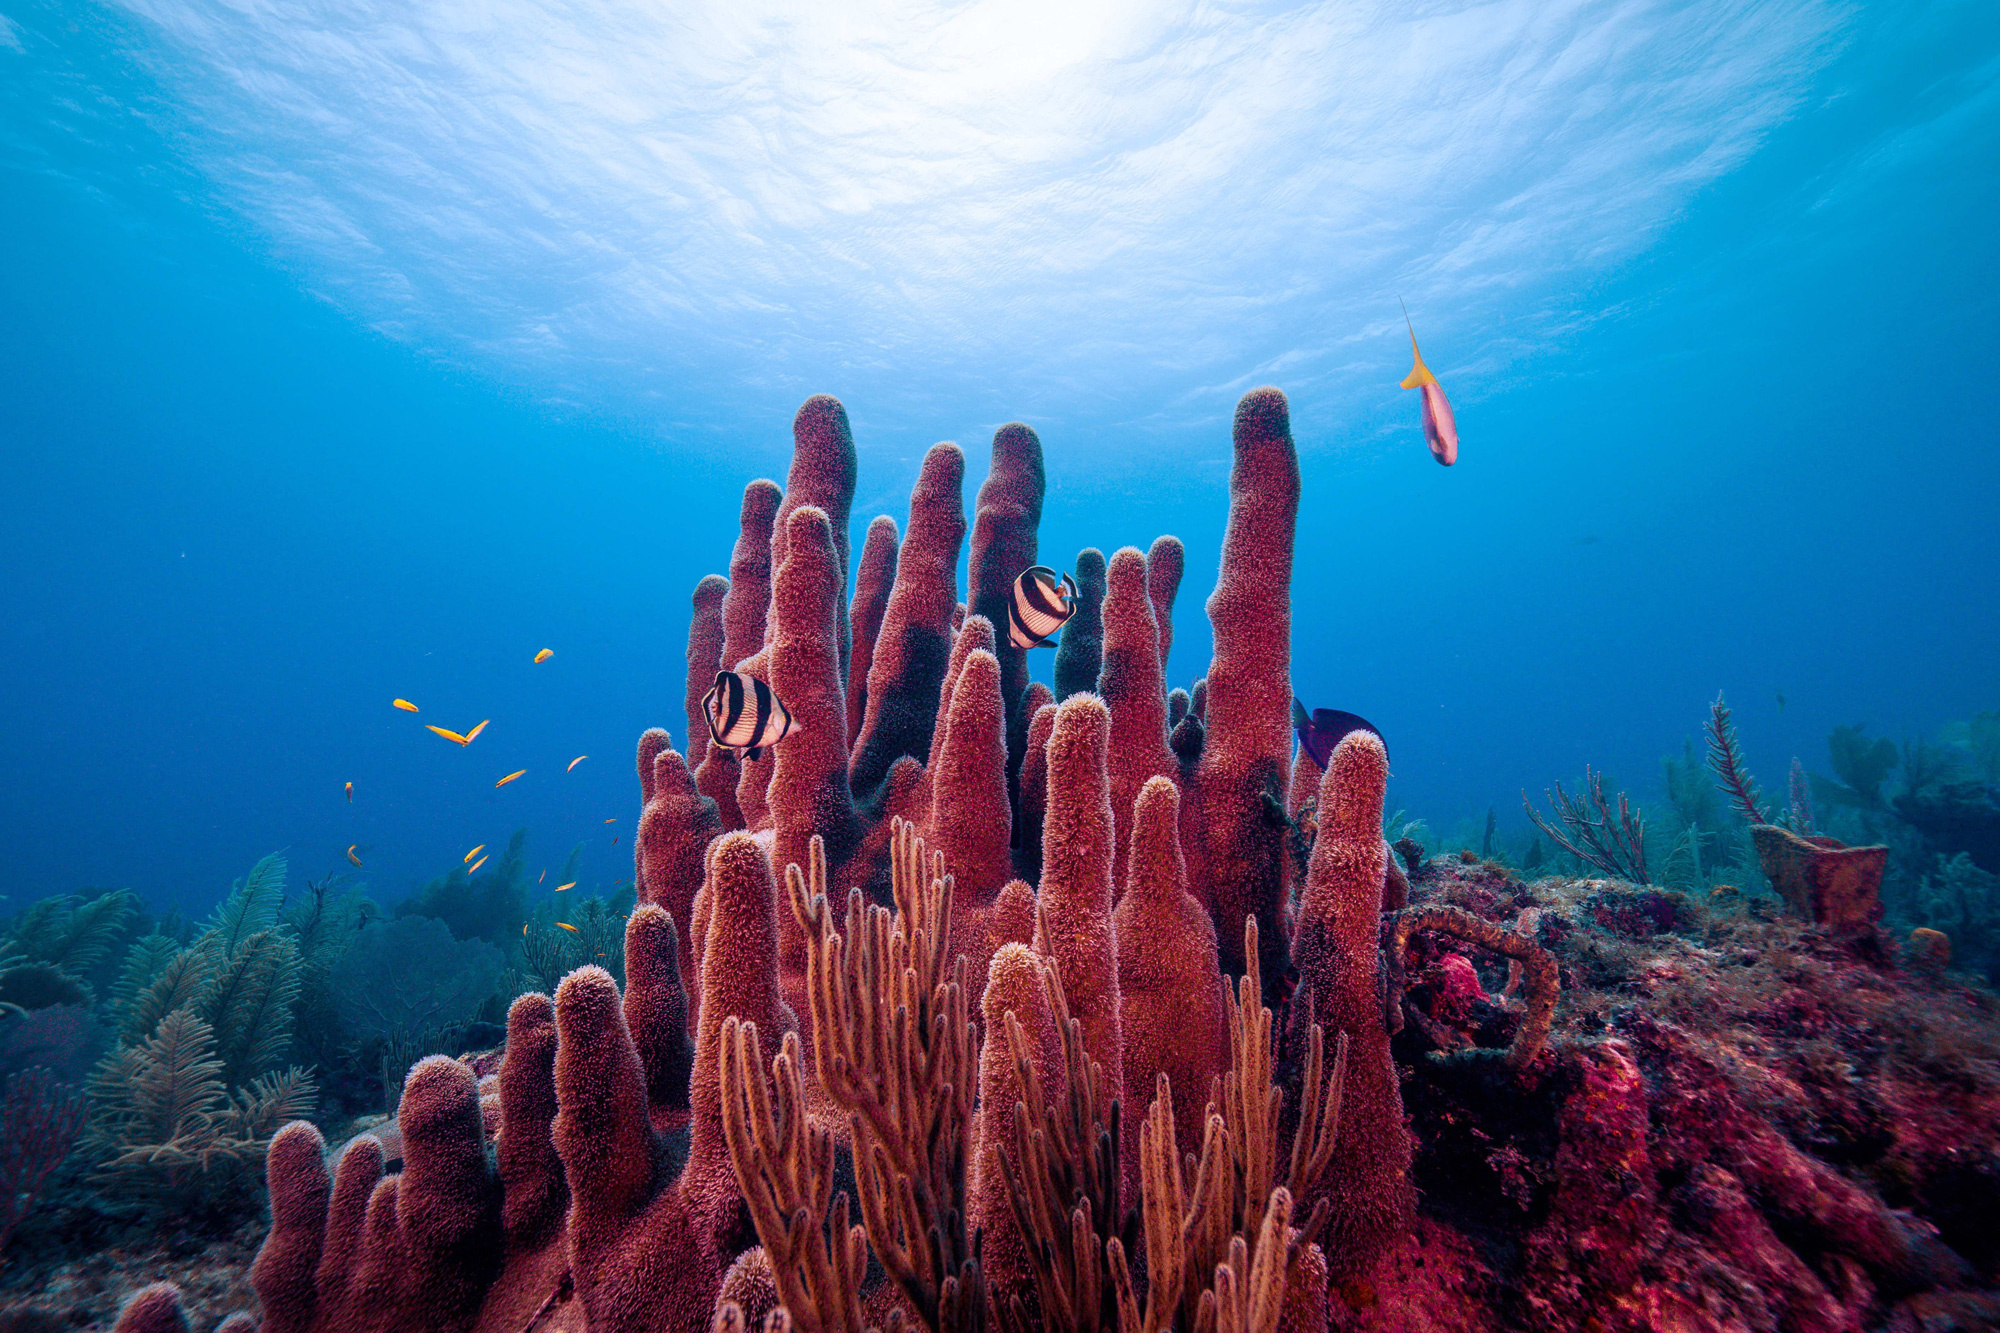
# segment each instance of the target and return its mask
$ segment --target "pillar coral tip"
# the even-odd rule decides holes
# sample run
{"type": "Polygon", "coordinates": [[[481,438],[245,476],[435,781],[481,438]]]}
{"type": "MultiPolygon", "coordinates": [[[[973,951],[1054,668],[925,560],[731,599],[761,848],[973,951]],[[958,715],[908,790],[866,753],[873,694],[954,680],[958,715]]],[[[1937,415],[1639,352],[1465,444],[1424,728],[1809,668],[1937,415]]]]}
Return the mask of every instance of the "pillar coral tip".
{"type": "MultiPolygon", "coordinates": [[[[678,923],[692,920],[694,900],[704,878],[707,848],[723,831],[721,814],[712,800],[698,792],[694,777],[678,753],[668,748],[655,755],[651,798],[642,809],[634,841],[640,848],[640,877],[636,883],[637,901],[663,907],[678,923]]],[[[678,966],[682,976],[691,976],[695,970],[691,939],[682,941],[678,966]]]]}
{"type": "Polygon", "coordinates": [[[929,754],[931,734],[949,656],[956,599],[956,568],[966,528],[961,494],[965,458],[957,446],[946,441],[928,450],[911,496],[909,526],[898,557],[895,579],[874,649],[867,685],[867,713],[852,751],[850,786],[876,819],[888,772],[900,756],[911,755],[921,761],[929,754]]]}
{"type": "Polygon", "coordinates": [[[506,1049],[499,1075],[504,1116],[495,1154],[503,1189],[502,1226],[510,1252],[523,1252],[537,1248],[559,1233],[569,1200],[568,1186],[551,1135],[558,1108],[553,1080],[558,1038],[551,998],[538,992],[518,996],[509,1008],[506,1049]]]}
{"type": "Polygon", "coordinates": [[[1111,728],[1107,762],[1111,802],[1115,822],[1114,867],[1125,867],[1133,820],[1133,806],[1141,789],[1154,777],[1178,778],[1179,765],[1167,745],[1165,681],[1160,667],[1158,626],[1149,590],[1146,558],[1136,548],[1126,547],[1116,553],[1109,565],[1108,589],[1103,608],[1104,636],[1098,691],[1110,710],[1111,728]]]}
{"type": "MultiPolygon", "coordinates": [[[[760,478],[745,486],[739,518],[739,533],[731,558],[728,586],[721,606],[724,640],[720,669],[733,670],[763,646],[771,586],[771,551],[773,523],[783,494],[774,482],[760,478]]],[[[716,801],[727,829],[744,826],[736,796],[740,768],[735,753],[713,746],[697,768],[698,789],[716,801]]]]}
{"type": "Polygon", "coordinates": [[[1035,950],[1052,960],[1073,1016],[1080,1022],[1087,1056],[1102,1068],[1108,1089],[1123,1087],[1117,951],[1113,930],[1113,830],[1106,769],[1110,717],[1099,697],[1084,693],[1059,705],[1047,749],[1048,803],[1043,835],[1043,862],[1035,950]]]}
{"type": "Polygon", "coordinates": [[[1303,990],[1309,988],[1315,1016],[1332,1034],[1346,1033],[1349,1053],[1338,1140],[1325,1180],[1330,1207],[1327,1252],[1337,1274],[1362,1272],[1408,1231],[1414,1207],[1410,1178],[1411,1148],[1377,983],[1381,902],[1388,852],[1380,833],[1389,760],[1378,736],[1356,731],[1339,742],[1321,784],[1317,806],[1318,834],[1301,903],[1294,951],[1303,990]]]}
{"type": "Polygon", "coordinates": [[[649,1109],[657,1127],[679,1120],[675,1113],[687,1111],[693,1054],[689,1030],[689,1003],[682,972],[683,949],[674,916],[657,905],[640,904],[627,920],[624,944],[627,983],[624,998],[624,1014],[645,1071],[649,1109]]]}
{"type": "Polygon", "coordinates": [[[113,1333],[189,1333],[190,1325],[181,1304],[179,1290],[173,1283],[161,1282],[144,1287],[121,1308],[113,1333]]]}
{"type": "Polygon", "coordinates": [[[982,616],[976,615],[958,625],[954,632],[945,675],[933,724],[930,747],[924,761],[927,775],[935,773],[944,748],[953,696],[967,657],[974,651],[982,651],[995,656],[996,638],[993,625],[982,616]]]}
{"type": "Polygon", "coordinates": [[[1163,535],[1155,539],[1145,555],[1149,597],[1157,624],[1159,640],[1158,659],[1164,673],[1168,664],[1173,638],[1172,612],[1184,571],[1185,551],[1181,540],[1171,535],[1163,535]]]}
{"type": "Polygon", "coordinates": [[[1026,753],[1020,774],[1019,819],[1015,864],[1016,874],[1033,885],[1039,883],[1042,872],[1045,816],[1048,796],[1047,742],[1053,730],[1058,706],[1051,701],[1043,704],[1036,710],[1027,732],[1026,753]]]}
{"type": "MultiPolygon", "coordinates": [[[[849,566],[849,522],[859,466],[847,415],[839,399],[823,394],[810,397],[796,412],[793,424],[794,449],[790,470],[772,533],[771,570],[780,578],[795,532],[788,520],[800,508],[813,507],[823,512],[830,527],[836,591],[831,639],[836,648],[837,674],[844,683],[849,663],[851,630],[845,598],[849,566]]],[[[764,637],[769,644],[776,629],[767,622],[764,637]]]]}
{"type": "Polygon", "coordinates": [[[1033,1287],[1034,1261],[1014,1216],[1007,1182],[1008,1174],[1021,1171],[1013,1140],[1013,1108],[1024,1100],[1025,1090],[1013,1059],[1007,1034],[1010,1019],[1021,1028],[1029,1061],[1042,1085],[1054,1097],[1063,1087],[1062,1046],[1042,983],[1043,962],[1024,944],[1003,945],[991,960],[981,1005],[985,1036],[980,1057],[978,1111],[975,1122],[973,1158],[968,1173],[967,1229],[983,1233],[983,1262],[989,1291],[1000,1293],[1033,1287]]]}
{"type": "Polygon", "coordinates": [[[1053,664],[1054,692],[1059,701],[1096,689],[1101,663],[1104,631],[1102,607],[1106,589],[1106,561],[1101,551],[1087,547],[1075,557],[1074,577],[1078,592],[1070,617],[1063,625],[1053,664]]]}
{"type": "Polygon", "coordinates": [[[406,1081],[397,1116],[404,1143],[404,1163],[395,1214],[404,1269],[400,1310],[427,1330],[469,1329],[498,1267],[501,1215],[499,1181],[488,1167],[476,1077],[463,1063],[441,1056],[429,1056],[413,1067],[406,1081]]]}
{"type": "Polygon", "coordinates": [[[848,732],[847,743],[851,749],[858,737],[866,710],[867,681],[877,640],[897,570],[900,533],[894,518],[885,515],[874,518],[865,537],[850,609],[853,644],[848,670],[846,714],[848,732]]]}
{"type": "MultiPolygon", "coordinates": [[[[969,919],[982,913],[1013,875],[1009,847],[1011,819],[1005,782],[1004,712],[999,664],[993,654],[982,647],[966,657],[953,691],[944,740],[931,780],[931,807],[924,828],[930,847],[943,854],[956,879],[960,909],[969,919]]],[[[985,625],[983,618],[973,617],[967,627],[985,625]]],[[[961,640],[976,637],[968,632],[960,635],[961,640]]]]}
{"type": "Polygon", "coordinates": [[[333,1186],[324,1158],[325,1144],[318,1130],[308,1122],[295,1121],[286,1125],[271,1141],[265,1161],[272,1226],[251,1268],[250,1278],[262,1311],[264,1328],[271,1333],[309,1333],[317,1303],[316,1276],[325,1236],[327,1209],[333,1186]]]}
{"type": "MultiPolygon", "coordinates": [[[[970,611],[985,618],[997,628],[1007,625],[1013,583],[1020,573],[1037,563],[1038,527],[1042,513],[1046,484],[1041,442],[1032,428],[1017,422],[1002,426],[994,435],[989,474],[977,493],[969,568],[970,611]]],[[[1018,792],[1018,779],[1033,710],[1026,702],[1029,677],[1026,651],[1014,647],[1003,632],[995,649],[1001,667],[1002,695],[1006,710],[1009,796],[1018,792]]]]}
{"type": "Polygon", "coordinates": [[[348,1314],[349,1299],[366,1235],[366,1219],[370,1201],[383,1176],[384,1158],[380,1141],[364,1134],[351,1140],[336,1159],[331,1198],[325,1220],[325,1230],[316,1275],[318,1329],[334,1329],[355,1326],[348,1314]]]}
{"type": "Polygon", "coordinates": [[[702,701],[721,666],[724,649],[723,605],[730,586],[728,579],[712,574],[701,578],[692,595],[692,609],[686,648],[686,681],[684,705],[687,728],[687,755],[689,766],[697,770],[705,758],[710,739],[702,701]]]}
{"type": "Polygon", "coordinates": [[[1194,704],[1205,729],[1193,794],[1199,817],[1183,828],[1191,880],[1206,884],[1225,971],[1241,975],[1242,920],[1251,915],[1258,920],[1262,975],[1274,1001],[1288,971],[1283,911],[1289,879],[1283,820],[1271,817],[1282,805],[1291,754],[1290,586],[1300,478],[1284,394],[1272,387],[1246,393],[1236,409],[1229,511],[1216,587],[1206,605],[1214,636],[1214,656],[1204,685],[1197,685],[1194,704]]]}

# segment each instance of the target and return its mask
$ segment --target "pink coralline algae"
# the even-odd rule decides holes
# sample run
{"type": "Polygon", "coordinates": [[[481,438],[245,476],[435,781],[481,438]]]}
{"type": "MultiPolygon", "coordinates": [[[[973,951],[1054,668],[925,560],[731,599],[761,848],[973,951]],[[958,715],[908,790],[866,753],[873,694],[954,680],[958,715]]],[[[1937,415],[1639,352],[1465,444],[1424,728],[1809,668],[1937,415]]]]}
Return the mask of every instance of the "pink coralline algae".
{"type": "MultiPolygon", "coordinates": [[[[310,1125],[280,1132],[266,1160],[273,1227],[253,1273],[267,1333],[707,1333],[712,1329],[1117,1330],[1555,1330],[1566,1333],[1974,1327],[2000,1263],[2000,1090],[1991,1020],[1940,971],[1902,974],[1803,923],[1711,916],[1687,901],[1635,932],[1598,920],[1630,887],[1550,878],[1526,884],[1503,866],[1390,852],[1381,835],[1388,755],[1371,732],[1346,736],[1323,771],[1292,749],[1289,590],[1301,478],[1284,395],[1258,388],[1239,403],[1207,674],[1171,689],[1172,614],[1186,555],[1173,537],[1076,563],[1095,593],[1050,691],[1004,634],[1007,587],[1036,557],[1045,483],[1041,440],[1024,425],[1002,426],[968,526],[958,445],[925,454],[904,523],[875,518],[850,576],[848,539],[857,460],[844,408],[822,396],[800,409],[787,484],[750,483],[728,572],[693,583],[682,749],[656,729],[637,744],[639,825],[623,987],[594,965],[513,1004],[497,1087],[441,1056],[411,1070],[400,1113],[404,1168],[388,1176],[375,1139],[356,1138],[330,1167],[310,1125]],[[693,702],[725,668],[768,678],[802,725],[761,760],[743,762],[707,742],[693,702]],[[806,933],[852,892],[867,943],[806,933]],[[916,964],[942,937],[950,961],[916,997],[916,964]],[[1800,1014],[1817,1015],[1809,1043],[1769,1039],[1800,1014]],[[819,907],[780,886],[809,867],[819,907]],[[831,1045],[815,1025],[837,1009],[845,1026],[831,1045]]],[[[184,1328],[171,1287],[136,1296],[120,1328],[184,1328]]]]}

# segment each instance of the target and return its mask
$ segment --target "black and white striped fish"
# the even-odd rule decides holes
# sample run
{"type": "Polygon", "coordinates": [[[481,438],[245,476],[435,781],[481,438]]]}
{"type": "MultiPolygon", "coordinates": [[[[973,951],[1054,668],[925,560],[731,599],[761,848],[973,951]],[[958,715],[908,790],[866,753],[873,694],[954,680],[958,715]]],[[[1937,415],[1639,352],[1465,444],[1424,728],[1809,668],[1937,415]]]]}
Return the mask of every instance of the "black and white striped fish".
{"type": "Polygon", "coordinates": [[[761,758],[763,750],[785,737],[794,728],[793,718],[765,681],[740,673],[721,670],[703,700],[704,711],[714,743],[754,760],[761,758]]]}
{"type": "Polygon", "coordinates": [[[1069,573],[1058,577],[1054,570],[1036,565],[1023,572],[1015,581],[1011,592],[1009,638],[1015,648],[1028,649],[1045,643],[1074,613],[1078,590],[1069,573]]]}

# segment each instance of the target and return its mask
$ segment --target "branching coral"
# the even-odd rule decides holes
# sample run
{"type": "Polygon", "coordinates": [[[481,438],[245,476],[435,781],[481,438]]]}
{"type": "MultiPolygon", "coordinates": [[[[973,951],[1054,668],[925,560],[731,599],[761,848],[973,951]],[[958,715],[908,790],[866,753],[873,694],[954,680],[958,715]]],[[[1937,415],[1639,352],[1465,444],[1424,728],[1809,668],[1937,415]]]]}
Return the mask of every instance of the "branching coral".
{"type": "Polygon", "coordinates": [[[47,1070],[35,1067],[8,1080],[4,1101],[0,1101],[0,1252],[4,1248],[16,1225],[34,1204],[48,1175],[67,1157],[83,1125],[85,1110],[82,1098],[53,1079],[47,1070]]]}
{"type": "Polygon", "coordinates": [[[1522,792],[1524,808],[1537,829],[1582,862],[1611,875],[1641,884],[1649,883],[1643,818],[1632,808],[1624,791],[1616,794],[1615,803],[1606,798],[1603,774],[1587,768],[1582,795],[1570,795],[1558,780],[1546,796],[1556,817],[1554,824],[1540,813],[1522,792]]]}
{"type": "Polygon", "coordinates": [[[1716,775],[1719,786],[1729,798],[1739,814],[1752,825],[1769,822],[1762,810],[1760,793],[1743,763],[1731,714],[1720,692],[1711,706],[1711,716],[1705,728],[1709,762],[1716,775]]]}

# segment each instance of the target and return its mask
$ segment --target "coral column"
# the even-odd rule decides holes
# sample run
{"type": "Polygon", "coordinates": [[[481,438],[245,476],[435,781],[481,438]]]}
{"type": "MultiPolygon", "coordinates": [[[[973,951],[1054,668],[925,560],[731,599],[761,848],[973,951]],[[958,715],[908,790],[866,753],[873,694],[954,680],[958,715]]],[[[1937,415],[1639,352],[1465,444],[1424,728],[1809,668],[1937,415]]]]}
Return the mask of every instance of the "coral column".
{"type": "MultiPolygon", "coordinates": [[[[983,912],[1013,875],[1009,846],[1011,818],[1006,787],[1004,720],[1000,667],[994,654],[982,647],[971,652],[958,673],[935,773],[930,776],[931,806],[925,834],[930,847],[944,854],[948,870],[956,876],[958,910],[971,918],[983,912]]],[[[968,628],[986,623],[977,617],[968,621],[968,628]]]]}
{"type": "MultiPolygon", "coordinates": [[[[1118,550],[1110,563],[1108,590],[1103,609],[1104,635],[1098,692],[1110,710],[1111,726],[1108,762],[1110,797],[1115,824],[1114,867],[1125,867],[1138,792],[1152,777],[1178,777],[1179,766],[1167,745],[1166,697],[1159,653],[1160,634],[1149,589],[1147,560],[1135,547],[1118,550]]],[[[1180,861],[1178,844],[1173,856],[1180,861]]]]}
{"type": "Polygon", "coordinates": [[[690,768],[698,769],[705,757],[709,744],[709,733],[702,702],[721,666],[725,640],[722,609],[730,585],[728,580],[717,575],[707,575],[699,582],[692,596],[692,609],[686,652],[687,675],[684,702],[687,725],[687,757],[690,768]]]}
{"type": "Polygon", "coordinates": [[[869,526],[857,571],[850,611],[853,645],[847,672],[847,697],[846,712],[849,747],[857,740],[866,711],[867,679],[872,666],[874,650],[896,574],[900,533],[894,518],[885,515],[876,517],[869,526]]]}
{"type": "Polygon", "coordinates": [[[1032,711],[1024,707],[1029,676],[1025,650],[1013,648],[1006,633],[1012,583],[1019,574],[1036,563],[1039,525],[1046,486],[1041,443],[1034,430],[1020,423],[1008,423],[995,433],[989,474],[977,493],[969,568],[969,612],[985,617],[995,628],[1006,720],[1010,798],[1018,792],[1018,778],[1032,711]]]}
{"type": "MultiPolygon", "coordinates": [[[[858,466],[847,415],[841,402],[828,395],[814,395],[800,407],[793,422],[794,450],[790,472],[772,533],[771,568],[781,574],[791,542],[790,516],[801,507],[815,507],[824,513],[831,529],[836,589],[833,632],[837,646],[838,675],[845,680],[850,654],[850,627],[845,599],[849,562],[848,528],[858,466]]],[[[774,631],[766,625],[767,643],[774,631]]]]}
{"type": "MultiPolygon", "coordinates": [[[[760,478],[745,487],[739,518],[739,533],[731,558],[728,586],[721,607],[724,635],[721,669],[732,670],[762,648],[770,597],[772,526],[782,495],[774,482],[760,478]]],[[[698,789],[716,802],[726,828],[741,828],[744,821],[735,795],[741,771],[737,757],[728,751],[712,747],[697,769],[698,789]]]]}
{"type": "Polygon", "coordinates": [[[1346,1032],[1350,1044],[1337,1144],[1324,1181],[1331,1207],[1324,1244],[1335,1273],[1362,1272],[1408,1230],[1414,1206],[1409,1174],[1412,1152],[1377,986],[1381,898],[1388,852],[1380,832],[1389,761],[1380,739],[1370,732],[1353,732],[1338,744],[1319,789],[1318,834],[1300,907],[1295,955],[1303,987],[1310,987],[1317,1019],[1329,1033],[1346,1032]]]}
{"type": "Polygon", "coordinates": [[[1122,1050],[1116,946],[1111,917],[1113,902],[1113,827],[1106,775],[1106,750],[1111,719],[1101,699],[1086,693],[1059,704],[1047,749],[1048,805],[1045,818],[1036,951],[1054,961],[1072,1016],[1080,1021],[1088,1056],[1103,1068],[1109,1088],[1122,1088],[1122,1050]]]}

